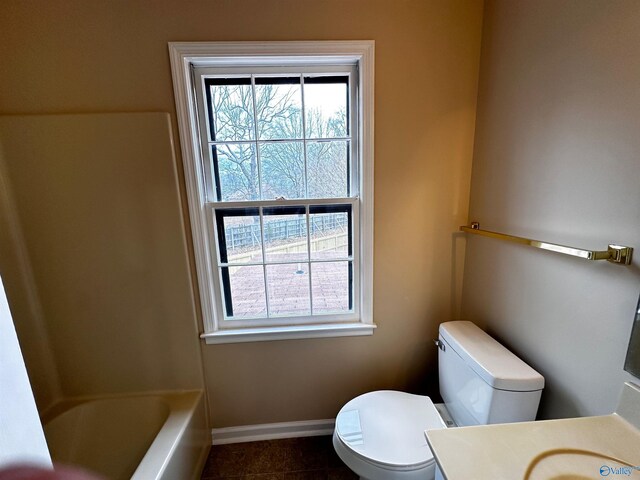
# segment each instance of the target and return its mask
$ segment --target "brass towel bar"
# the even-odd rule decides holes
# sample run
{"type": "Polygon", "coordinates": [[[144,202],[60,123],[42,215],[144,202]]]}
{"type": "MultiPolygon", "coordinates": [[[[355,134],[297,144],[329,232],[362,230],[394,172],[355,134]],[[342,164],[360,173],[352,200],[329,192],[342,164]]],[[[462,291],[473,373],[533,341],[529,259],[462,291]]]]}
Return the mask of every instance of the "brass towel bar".
{"type": "Polygon", "coordinates": [[[590,260],[607,260],[613,263],[627,265],[631,264],[633,248],[631,247],[609,244],[607,250],[599,251],[587,250],[545,242],[541,241],[489,231],[481,230],[478,222],[474,222],[469,226],[461,226],[460,230],[464,232],[508,241],[522,244],[541,249],[555,252],[590,260]]]}

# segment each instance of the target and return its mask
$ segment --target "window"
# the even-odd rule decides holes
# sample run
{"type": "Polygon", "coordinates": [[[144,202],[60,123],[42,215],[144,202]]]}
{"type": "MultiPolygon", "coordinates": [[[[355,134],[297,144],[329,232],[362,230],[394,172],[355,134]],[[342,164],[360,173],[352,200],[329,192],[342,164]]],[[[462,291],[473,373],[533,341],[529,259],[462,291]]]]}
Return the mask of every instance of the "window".
{"type": "Polygon", "coordinates": [[[201,302],[207,344],[263,340],[371,334],[375,326],[372,319],[373,217],[373,42],[319,42],[223,43],[171,43],[170,51],[201,302]]]}

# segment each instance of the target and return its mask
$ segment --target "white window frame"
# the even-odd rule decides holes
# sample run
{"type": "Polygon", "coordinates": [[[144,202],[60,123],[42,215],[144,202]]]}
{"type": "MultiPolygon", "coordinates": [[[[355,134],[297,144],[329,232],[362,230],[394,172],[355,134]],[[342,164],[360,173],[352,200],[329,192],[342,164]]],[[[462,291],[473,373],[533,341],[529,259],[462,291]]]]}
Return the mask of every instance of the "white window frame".
{"type": "MultiPolygon", "coordinates": [[[[374,41],[314,41],[307,42],[169,42],[169,48],[185,178],[204,328],[201,336],[209,344],[286,339],[370,335],[376,327],[373,320],[373,179],[374,41]],[[354,233],[354,263],[358,266],[354,280],[354,313],[341,318],[329,315],[311,316],[300,323],[258,327],[233,319],[233,329],[220,317],[221,307],[216,303],[218,284],[218,272],[214,270],[211,260],[217,253],[214,234],[211,229],[211,201],[207,199],[206,179],[202,167],[205,163],[201,145],[196,80],[192,74],[193,68],[212,67],[234,68],[255,65],[268,67],[273,66],[355,65],[358,72],[357,94],[358,98],[357,123],[358,155],[352,159],[358,172],[357,196],[346,199],[335,199],[334,203],[353,203],[353,221],[358,223],[354,233]]],[[[323,202],[303,200],[289,200],[281,203],[298,205],[323,202]]]]}

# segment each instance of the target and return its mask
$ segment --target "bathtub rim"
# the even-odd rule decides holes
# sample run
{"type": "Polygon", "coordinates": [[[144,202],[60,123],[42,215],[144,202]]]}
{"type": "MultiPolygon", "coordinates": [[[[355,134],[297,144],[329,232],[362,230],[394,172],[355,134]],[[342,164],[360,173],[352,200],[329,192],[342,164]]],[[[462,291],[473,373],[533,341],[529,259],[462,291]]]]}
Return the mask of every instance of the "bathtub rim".
{"type": "Polygon", "coordinates": [[[66,397],[58,400],[39,412],[40,420],[43,426],[59,415],[72,408],[81,404],[98,400],[121,399],[137,397],[163,397],[175,395],[190,394],[195,394],[199,393],[204,397],[204,390],[200,389],[176,389],[172,390],[160,390],[95,394],[66,397]]]}

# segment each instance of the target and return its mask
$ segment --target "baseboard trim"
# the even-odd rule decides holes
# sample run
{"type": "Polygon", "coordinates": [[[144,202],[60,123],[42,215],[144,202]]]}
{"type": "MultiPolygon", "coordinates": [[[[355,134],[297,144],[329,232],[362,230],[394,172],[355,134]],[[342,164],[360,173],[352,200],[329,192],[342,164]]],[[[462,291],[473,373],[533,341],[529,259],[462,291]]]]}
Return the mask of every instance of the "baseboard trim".
{"type": "Polygon", "coordinates": [[[335,419],[323,419],[319,420],[300,421],[263,424],[241,426],[212,429],[211,433],[212,437],[212,445],[216,445],[247,442],[266,440],[313,436],[331,435],[334,429],[335,419]]]}

